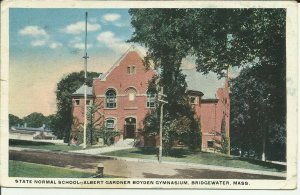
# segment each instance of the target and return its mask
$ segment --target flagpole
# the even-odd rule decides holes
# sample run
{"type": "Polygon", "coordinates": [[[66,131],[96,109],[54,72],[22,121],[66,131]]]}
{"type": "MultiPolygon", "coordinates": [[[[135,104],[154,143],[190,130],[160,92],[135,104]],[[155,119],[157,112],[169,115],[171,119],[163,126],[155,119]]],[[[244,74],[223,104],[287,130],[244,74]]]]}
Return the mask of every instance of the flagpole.
{"type": "Polygon", "coordinates": [[[86,12],[85,15],[85,56],[82,58],[86,59],[84,61],[84,126],[83,147],[85,150],[86,146],[86,137],[87,119],[87,104],[86,106],[87,98],[87,61],[88,57],[87,52],[87,22],[88,12],[86,12]]]}

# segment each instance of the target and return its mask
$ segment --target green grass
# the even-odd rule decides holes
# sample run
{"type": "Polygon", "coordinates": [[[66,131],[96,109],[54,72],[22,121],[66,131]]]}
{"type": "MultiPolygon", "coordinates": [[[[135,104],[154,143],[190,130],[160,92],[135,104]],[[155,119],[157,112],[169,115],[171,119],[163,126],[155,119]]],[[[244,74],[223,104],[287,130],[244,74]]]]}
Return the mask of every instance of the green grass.
{"type": "MultiPolygon", "coordinates": [[[[163,157],[163,161],[180,162],[194,163],[198,164],[211,165],[239,168],[258,170],[278,172],[286,172],[286,166],[261,161],[242,158],[222,155],[217,153],[199,152],[190,152],[184,149],[176,149],[175,151],[174,149],[170,155],[171,156],[163,157]]],[[[123,157],[147,159],[157,160],[157,155],[158,153],[156,148],[134,148],[130,149],[122,150],[105,153],[105,155],[123,157]]]]}
{"type": "Polygon", "coordinates": [[[92,177],[93,173],[72,170],[64,168],[56,167],[47,165],[43,165],[18,161],[10,160],[9,163],[9,177],[21,177],[42,178],[87,178],[92,177]]]}
{"type": "Polygon", "coordinates": [[[67,151],[76,150],[80,150],[83,148],[79,146],[57,145],[53,143],[37,142],[32,141],[16,140],[9,140],[9,146],[16,147],[26,148],[37,149],[41,149],[55,151],[67,151]]]}

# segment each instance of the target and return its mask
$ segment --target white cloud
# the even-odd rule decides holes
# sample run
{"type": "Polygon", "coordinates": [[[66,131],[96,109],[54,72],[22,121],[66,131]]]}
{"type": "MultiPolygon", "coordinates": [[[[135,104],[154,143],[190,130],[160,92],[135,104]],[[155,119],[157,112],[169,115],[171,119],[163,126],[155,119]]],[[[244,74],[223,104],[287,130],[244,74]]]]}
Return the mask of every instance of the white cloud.
{"type": "Polygon", "coordinates": [[[107,14],[103,16],[104,21],[109,22],[114,22],[120,19],[122,17],[118,14],[112,13],[111,14],[107,14]]]}
{"type": "Polygon", "coordinates": [[[130,44],[126,43],[122,40],[119,38],[115,37],[115,35],[114,33],[110,31],[106,31],[106,32],[101,33],[97,36],[97,40],[101,43],[106,45],[105,46],[113,50],[113,51],[122,53],[126,51],[129,48],[130,44]]]}
{"type": "Polygon", "coordinates": [[[32,46],[37,47],[44,46],[46,44],[46,40],[33,40],[31,43],[32,46]]]}
{"type": "Polygon", "coordinates": [[[62,44],[58,42],[53,42],[49,44],[49,46],[51,49],[55,49],[62,46],[62,44]]]}
{"type": "Polygon", "coordinates": [[[62,44],[58,42],[53,41],[50,36],[46,30],[38,26],[27,26],[22,29],[18,31],[19,35],[26,36],[30,36],[31,38],[31,40],[30,45],[34,47],[48,46],[49,48],[54,49],[62,46],[62,44]]]}
{"type": "MultiPolygon", "coordinates": [[[[85,22],[81,21],[82,22],[76,22],[78,23],[71,24],[60,30],[62,30],[62,32],[69,34],[79,34],[83,32],[85,32],[85,22]]],[[[87,25],[87,31],[95,31],[100,30],[101,26],[100,24],[93,23],[93,24],[88,22],[87,25]]]]}
{"type": "Polygon", "coordinates": [[[25,36],[42,36],[47,37],[48,35],[48,33],[42,28],[38,26],[27,26],[23,28],[24,29],[19,30],[19,34],[25,36]]]}

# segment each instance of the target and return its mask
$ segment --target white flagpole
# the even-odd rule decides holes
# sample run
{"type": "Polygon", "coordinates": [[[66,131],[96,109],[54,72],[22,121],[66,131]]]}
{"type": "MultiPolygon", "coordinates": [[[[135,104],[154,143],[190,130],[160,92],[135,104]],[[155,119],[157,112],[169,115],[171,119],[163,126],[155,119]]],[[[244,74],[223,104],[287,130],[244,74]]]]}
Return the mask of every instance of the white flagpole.
{"type": "Polygon", "coordinates": [[[84,130],[83,145],[84,150],[86,147],[86,136],[87,120],[87,104],[86,106],[87,98],[87,61],[88,57],[87,52],[87,20],[88,14],[86,11],[85,17],[86,21],[85,19],[85,56],[83,58],[85,59],[84,66],[84,73],[85,71],[84,80],[84,130]]]}

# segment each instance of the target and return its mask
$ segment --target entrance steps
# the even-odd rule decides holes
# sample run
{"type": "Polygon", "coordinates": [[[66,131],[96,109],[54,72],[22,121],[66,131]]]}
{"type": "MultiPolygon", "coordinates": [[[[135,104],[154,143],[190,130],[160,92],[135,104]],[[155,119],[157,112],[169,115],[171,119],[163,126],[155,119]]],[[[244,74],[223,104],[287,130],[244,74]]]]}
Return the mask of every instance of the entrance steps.
{"type": "Polygon", "coordinates": [[[113,145],[111,146],[118,147],[130,148],[134,146],[134,139],[123,139],[125,140],[120,140],[116,143],[113,145]]]}

